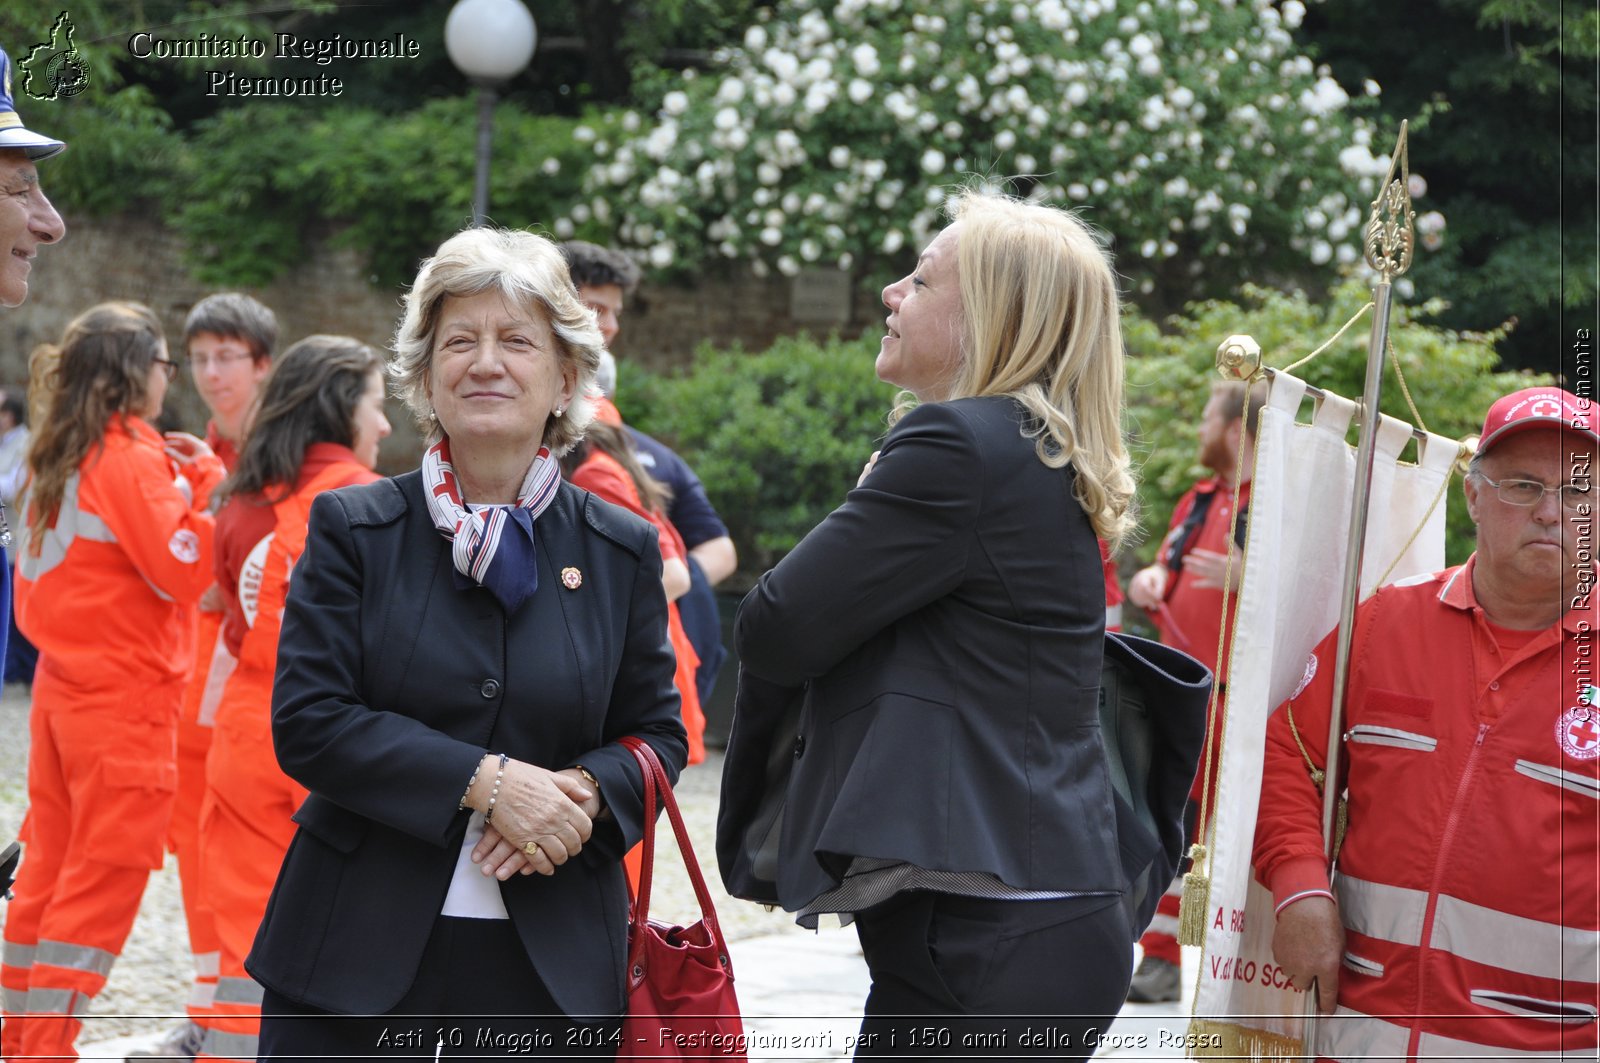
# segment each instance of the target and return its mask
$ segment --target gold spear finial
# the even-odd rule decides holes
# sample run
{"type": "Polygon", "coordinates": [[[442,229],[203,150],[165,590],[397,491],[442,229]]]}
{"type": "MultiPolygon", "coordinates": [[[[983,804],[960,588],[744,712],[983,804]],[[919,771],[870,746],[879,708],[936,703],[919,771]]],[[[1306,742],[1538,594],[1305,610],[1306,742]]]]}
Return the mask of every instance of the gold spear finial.
{"type": "Polygon", "coordinates": [[[1403,120],[1386,175],[1377,196],[1371,203],[1368,221],[1364,231],[1364,250],[1366,263],[1380,275],[1380,281],[1386,283],[1406,272],[1412,261],[1414,246],[1414,226],[1415,216],[1409,190],[1408,123],[1403,120]]]}

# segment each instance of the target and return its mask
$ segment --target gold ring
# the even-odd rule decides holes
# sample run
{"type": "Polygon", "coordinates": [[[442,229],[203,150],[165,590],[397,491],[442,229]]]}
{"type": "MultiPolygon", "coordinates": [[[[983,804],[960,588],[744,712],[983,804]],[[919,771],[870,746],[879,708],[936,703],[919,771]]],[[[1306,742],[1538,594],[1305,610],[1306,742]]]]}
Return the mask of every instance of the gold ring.
{"type": "Polygon", "coordinates": [[[531,841],[524,845],[523,850],[530,859],[536,857],[540,854],[541,849],[537,842],[531,841]]]}

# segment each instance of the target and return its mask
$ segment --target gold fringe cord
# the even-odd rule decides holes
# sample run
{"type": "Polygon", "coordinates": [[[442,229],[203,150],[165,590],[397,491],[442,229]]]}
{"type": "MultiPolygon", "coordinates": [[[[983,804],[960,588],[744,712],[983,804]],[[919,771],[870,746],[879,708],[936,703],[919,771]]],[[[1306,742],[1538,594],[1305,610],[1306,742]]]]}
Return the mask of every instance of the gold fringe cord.
{"type": "Polygon", "coordinates": [[[1207,923],[1206,914],[1209,908],[1210,878],[1203,869],[1206,853],[1205,845],[1196,843],[1190,849],[1191,869],[1184,874],[1180,906],[1179,929],[1176,937],[1180,945],[1199,946],[1204,945],[1207,923]]]}
{"type": "Polygon", "coordinates": [[[1301,1039],[1206,1018],[1191,1019],[1188,1029],[1188,1058],[1212,1058],[1241,1059],[1274,1063],[1297,1063],[1305,1057],[1301,1039]]]}

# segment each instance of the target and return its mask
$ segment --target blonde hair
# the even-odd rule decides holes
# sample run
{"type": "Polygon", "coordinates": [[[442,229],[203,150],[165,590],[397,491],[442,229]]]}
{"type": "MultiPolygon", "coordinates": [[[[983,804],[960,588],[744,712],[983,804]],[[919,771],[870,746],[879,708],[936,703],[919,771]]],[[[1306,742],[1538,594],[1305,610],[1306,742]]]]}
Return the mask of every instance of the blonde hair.
{"type": "Polygon", "coordinates": [[[449,238],[421,267],[412,288],[404,298],[404,312],[393,342],[395,356],[387,367],[397,394],[413,412],[421,430],[431,442],[444,434],[428,395],[434,336],[443,302],[448,297],[471,297],[495,288],[512,305],[541,308],[548,319],[563,367],[576,369],[577,393],[563,416],[548,418],[542,442],[559,457],[581,440],[595,414],[595,381],[604,344],[593,313],[579,301],[564,258],[554,242],[526,231],[474,227],[449,238]]]}
{"type": "Polygon", "coordinates": [[[1024,433],[1036,438],[1039,459],[1054,469],[1071,463],[1076,473],[1075,496],[1089,517],[1097,535],[1115,548],[1134,526],[1132,508],[1136,485],[1122,433],[1124,354],[1117,287],[1108,252],[1092,230],[1072,214],[1056,208],[969,190],[954,197],[948,214],[960,226],[956,250],[961,300],[961,360],[948,398],[1010,395],[1033,416],[1024,433]]]}

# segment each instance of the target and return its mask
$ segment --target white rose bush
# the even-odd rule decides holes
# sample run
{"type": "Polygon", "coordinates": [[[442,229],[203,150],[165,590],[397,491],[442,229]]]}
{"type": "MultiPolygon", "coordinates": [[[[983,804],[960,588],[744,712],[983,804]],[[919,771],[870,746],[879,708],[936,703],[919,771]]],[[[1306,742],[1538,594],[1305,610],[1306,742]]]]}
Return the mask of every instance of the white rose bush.
{"type": "Polygon", "coordinates": [[[1305,15],[1301,0],[1143,0],[1135,5],[1101,0],[782,0],[707,72],[685,71],[666,88],[655,111],[598,115],[578,132],[595,154],[581,202],[555,232],[605,225],[613,239],[658,269],[691,271],[720,258],[790,275],[814,266],[869,272],[903,264],[884,261],[924,242],[942,223],[942,205],[954,188],[975,183],[1074,208],[1114,237],[1120,268],[1140,289],[1184,297],[1230,290],[1239,279],[1324,274],[1358,259],[1364,208],[1385,168],[1387,149],[1331,75],[1300,51],[1291,32],[1305,15]]]}

